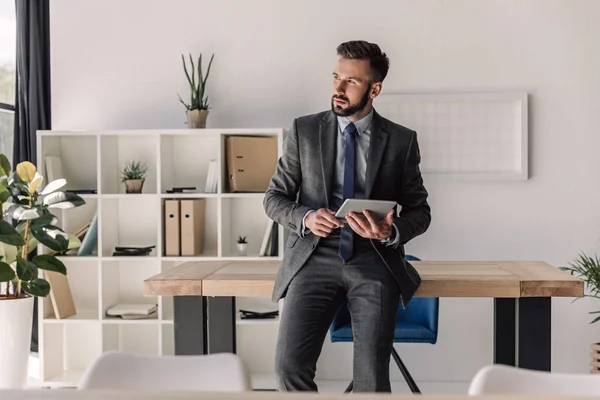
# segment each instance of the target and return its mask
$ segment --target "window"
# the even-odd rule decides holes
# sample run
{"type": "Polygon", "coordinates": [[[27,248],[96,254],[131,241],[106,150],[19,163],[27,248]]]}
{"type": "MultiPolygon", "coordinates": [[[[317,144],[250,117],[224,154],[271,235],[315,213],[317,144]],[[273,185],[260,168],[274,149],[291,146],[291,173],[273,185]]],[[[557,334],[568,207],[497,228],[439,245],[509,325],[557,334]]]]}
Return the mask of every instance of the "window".
{"type": "Polygon", "coordinates": [[[12,163],[14,124],[16,74],[16,25],[15,0],[0,0],[0,153],[5,154],[12,163]]]}

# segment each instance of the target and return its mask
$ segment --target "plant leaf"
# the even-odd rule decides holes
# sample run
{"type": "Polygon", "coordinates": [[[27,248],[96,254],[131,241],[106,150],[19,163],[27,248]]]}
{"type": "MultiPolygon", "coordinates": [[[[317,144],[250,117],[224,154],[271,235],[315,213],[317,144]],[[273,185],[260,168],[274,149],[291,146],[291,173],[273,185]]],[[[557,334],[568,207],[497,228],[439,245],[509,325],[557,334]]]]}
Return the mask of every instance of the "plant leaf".
{"type": "Polygon", "coordinates": [[[3,173],[8,176],[12,173],[11,166],[11,165],[8,159],[5,154],[0,154],[0,169],[1,167],[3,173]]]}
{"type": "Polygon", "coordinates": [[[4,203],[5,202],[11,197],[11,193],[8,190],[4,185],[5,184],[0,184],[0,202],[4,203]]]}
{"type": "Polygon", "coordinates": [[[17,257],[17,275],[21,280],[26,281],[30,281],[37,278],[38,274],[38,267],[32,262],[22,258],[19,254],[17,257]]]}
{"type": "Polygon", "coordinates": [[[12,225],[5,220],[0,218],[0,242],[15,246],[21,246],[25,245],[25,241],[12,225]]]}
{"type": "Polygon", "coordinates": [[[36,279],[26,282],[22,282],[22,289],[26,292],[34,296],[43,297],[47,296],[50,291],[50,284],[46,280],[42,279],[36,279]]]}
{"type": "Polygon", "coordinates": [[[33,263],[39,268],[45,270],[57,272],[66,275],[67,271],[65,266],[60,260],[55,257],[51,255],[45,254],[41,254],[43,255],[38,255],[33,258],[33,263]]]}
{"type": "Polygon", "coordinates": [[[10,266],[10,265],[4,262],[0,262],[0,282],[7,282],[12,280],[16,277],[15,272],[10,266]]]}
{"type": "Polygon", "coordinates": [[[41,217],[37,209],[25,209],[21,207],[22,208],[18,209],[20,212],[18,218],[14,218],[19,221],[28,220],[34,220],[40,217],[41,217]]]}
{"type": "MultiPolygon", "coordinates": [[[[44,226],[52,224],[54,224],[58,221],[57,219],[52,213],[45,211],[40,217],[32,221],[32,226],[44,226]]],[[[40,211],[39,209],[38,212],[40,211]]]]}
{"type": "Polygon", "coordinates": [[[31,183],[35,179],[35,175],[37,171],[35,165],[28,161],[25,161],[18,164],[16,168],[17,174],[20,179],[27,183],[31,183]]]}
{"type": "Polygon", "coordinates": [[[85,204],[85,200],[84,200],[75,193],[67,192],[55,192],[50,194],[43,199],[43,205],[49,208],[55,208],[66,209],[80,206],[85,204]]]}
{"type": "Polygon", "coordinates": [[[68,235],[58,227],[51,225],[46,226],[31,226],[31,232],[36,239],[41,243],[51,249],[58,252],[62,252],[67,250],[69,241],[68,239],[68,235]]]}
{"type": "Polygon", "coordinates": [[[597,317],[592,321],[589,323],[592,324],[600,320],[600,316],[598,317],[597,317]]]}
{"type": "Polygon", "coordinates": [[[2,248],[4,255],[3,261],[10,265],[15,261],[16,261],[16,257],[19,252],[18,251],[18,247],[2,243],[0,246],[2,246],[2,248]]]}
{"type": "Polygon", "coordinates": [[[53,181],[47,184],[43,190],[42,189],[41,195],[46,195],[51,193],[61,188],[67,184],[66,180],[62,178],[53,181]]]}
{"type": "Polygon", "coordinates": [[[31,182],[29,186],[29,190],[30,194],[34,194],[36,191],[40,183],[42,182],[43,178],[41,175],[39,175],[31,182]]]}

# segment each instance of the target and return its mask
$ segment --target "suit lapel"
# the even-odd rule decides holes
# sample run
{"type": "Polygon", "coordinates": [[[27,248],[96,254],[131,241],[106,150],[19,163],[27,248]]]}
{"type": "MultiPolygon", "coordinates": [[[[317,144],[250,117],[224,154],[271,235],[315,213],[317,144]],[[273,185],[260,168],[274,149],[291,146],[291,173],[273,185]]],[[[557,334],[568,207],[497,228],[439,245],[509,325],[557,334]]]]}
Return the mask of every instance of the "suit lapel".
{"type": "Polygon", "coordinates": [[[374,111],[372,125],[370,142],[368,152],[367,166],[365,182],[365,194],[366,198],[370,198],[372,190],[387,142],[388,138],[388,133],[385,128],[382,118],[374,111]]]}
{"type": "Polygon", "coordinates": [[[332,185],[335,169],[336,148],[337,130],[337,119],[335,119],[331,112],[327,113],[320,126],[319,131],[321,164],[323,180],[325,188],[325,193],[324,193],[327,206],[328,208],[332,202],[332,185]]]}

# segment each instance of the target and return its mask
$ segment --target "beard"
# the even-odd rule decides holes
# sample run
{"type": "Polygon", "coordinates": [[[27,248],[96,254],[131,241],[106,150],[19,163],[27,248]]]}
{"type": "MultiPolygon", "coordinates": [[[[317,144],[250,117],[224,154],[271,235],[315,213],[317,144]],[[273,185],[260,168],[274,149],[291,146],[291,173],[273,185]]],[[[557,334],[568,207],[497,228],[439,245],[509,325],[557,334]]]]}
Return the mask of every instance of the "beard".
{"type": "Polygon", "coordinates": [[[353,115],[362,110],[367,106],[369,99],[369,94],[371,87],[369,86],[366,90],[359,102],[355,104],[351,104],[345,109],[338,105],[334,103],[334,99],[339,99],[345,101],[346,103],[350,103],[346,97],[336,95],[332,96],[331,105],[332,110],[335,114],[339,116],[346,117],[353,115]]]}

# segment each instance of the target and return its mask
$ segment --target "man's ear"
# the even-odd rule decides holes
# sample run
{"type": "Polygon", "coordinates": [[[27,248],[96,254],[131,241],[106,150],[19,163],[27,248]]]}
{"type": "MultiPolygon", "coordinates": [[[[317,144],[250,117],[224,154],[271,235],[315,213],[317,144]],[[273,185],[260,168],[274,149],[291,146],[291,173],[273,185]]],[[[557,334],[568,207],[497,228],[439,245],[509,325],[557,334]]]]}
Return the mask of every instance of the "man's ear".
{"type": "Polygon", "coordinates": [[[370,94],[371,99],[375,99],[380,93],[382,88],[382,82],[376,82],[371,85],[371,89],[370,94]]]}

